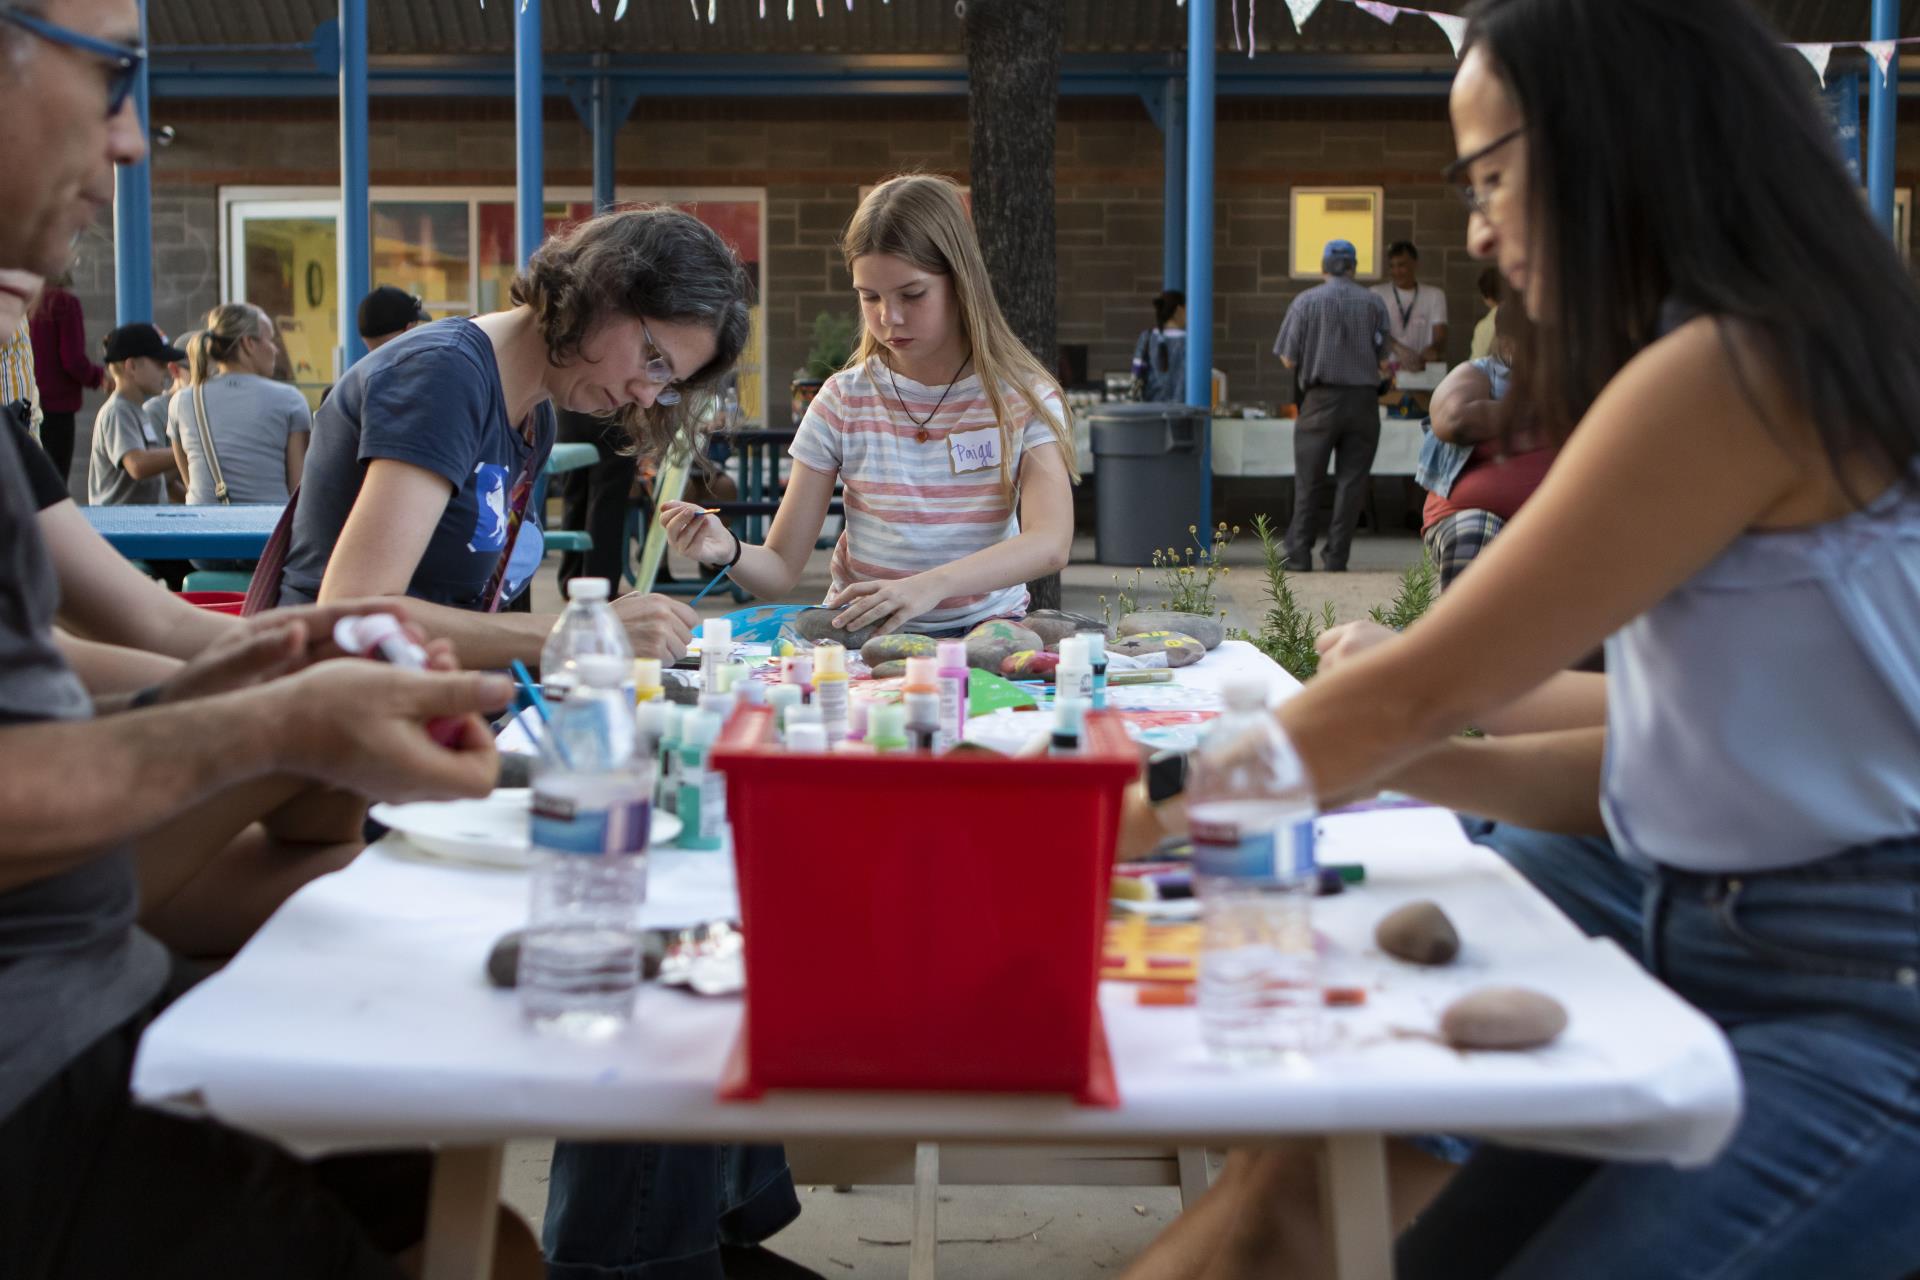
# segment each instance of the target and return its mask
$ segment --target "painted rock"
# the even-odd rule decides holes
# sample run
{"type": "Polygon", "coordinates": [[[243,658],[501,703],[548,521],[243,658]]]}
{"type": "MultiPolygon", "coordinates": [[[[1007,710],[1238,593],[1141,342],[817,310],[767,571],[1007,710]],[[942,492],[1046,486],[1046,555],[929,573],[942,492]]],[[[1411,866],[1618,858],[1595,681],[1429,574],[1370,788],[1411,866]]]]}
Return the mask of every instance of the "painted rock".
{"type": "Polygon", "coordinates": [[[992,620],[981,624],[966,636],[967,659],[970,667],[998,674],[1006,657],[1024,650],[1041,650],[1045,648],[1039,636],[1024,626],[1003,620],[992,620]]]}
{"type": "Polygon", "coordinates": [[[1052,680],[1059,663],[1059,654],[1045,651],[1023,650],[1010,655],[1003,661],[999,674],[1009,680],[1052,680]]]}
{"type": "Polygon", "coordinates": [[[1539,992],[1519,987],[1490,987],[1472,991],[1452,1002],[1441,1014],[1440,1037],[1456,1049],[1523,1050],[1544,1046],[1558,1037],[1568,1024],[1568,1012],[1557,1000],[1539,992]]]}
{"type": "Polygon", "coordinates": [[[935,657],[937,653],[936,642],[929,636],[907,633],[895,633],[871,638],[860,650],[863,659],[870,668],[914,657],[935,657]]]}
{"type": "Polygon", "coordinates": [[[1066,637],[1082,632],[1093,631],[1107,633],[1102,621],[1083,615],[1056,610],[1041,610],[1028,613],[1021,624],[1039,636],[1048,650],[1057,650],[1059,642],[1066,637]]]}
{"type": "Polygon", "coordinates": [[[523,933],[518,929],[501,936],[491,948],[486,964],[486,971],[490,983],[497,988],[511,988],[516,987],[523,933]]]}
{"type": "Polygon", "coordinates": [[[893,660],[870,666],[870,675],[877,680],[903,678],[906,672],[906,660],[904,659],[893,660]]]}
{"type": "Polygon", "coordinates": [[[1200,661],[1207,652],[1200,641],[1182,633],[1167,631],[1153,631],[1122,636],[1110,645],[1110,651],[1131,657],[1142,658],[1164,653],[1169,667],[1182,667],[1200,661]]]}
{"type": "Polygon", "coordinates": [[[838,611],[823,608],[807,610],[799,614],[795,622],[795,630],[812,645],[829,641],[838,642],[850,650],[860,650],[874,635],[877,625],[849,632],[833,625],[832,620],[838,611]]]}
{"type": "Polygon", "coordinates": [[[1460,938],[1451,920],[1437,904],[1429,900],[1420,900],[1402,906],[1381,919],[1375,930],[1375,941],[1381,950],[1397,958],[1419,965],[1434,966],[1448,964],[1459,954],[1460,938]]]}
{"type": "Polygon", "coordinates": [[[1216,649],[1225,640],[1225,627],[1220,619],[1197,614],[1167,611],[1143,611],[1128,614],[1122,618],[1116,630],[1120,637],[1164,631],[1170,631],[1189,636],[1197,640],[1209,651],[1216,649]]]}

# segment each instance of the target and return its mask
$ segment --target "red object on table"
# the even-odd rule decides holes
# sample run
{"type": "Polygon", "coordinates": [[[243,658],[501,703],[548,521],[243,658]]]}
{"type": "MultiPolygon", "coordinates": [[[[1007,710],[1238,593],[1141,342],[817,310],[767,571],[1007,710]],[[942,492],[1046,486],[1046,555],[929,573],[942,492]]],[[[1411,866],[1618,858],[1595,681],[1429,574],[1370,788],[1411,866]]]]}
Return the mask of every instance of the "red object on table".
{"type": "Polygon", "coordinates": [[[724,1099],[756,1098],[772,1087],[1069,1093],[1085,1104],[1112,1106],[1119,1101],[1096,998],[1122,792],[1138,772],[1138,756],[1115,713],[1089,715],[1085,754],[1069,759],[793,754],[771,747],[771,710],[749,706],[729,719],[711,760],[726,775],[745,947],[747,986],[744,1025],[719,1093],[724,1099]]]}
{"type": "Polygon", "coordinates": [[[176,594],[180,599],[208,611],[239,616],[246,601],[246,593],[210,591],[183,591],[176,594]]]}

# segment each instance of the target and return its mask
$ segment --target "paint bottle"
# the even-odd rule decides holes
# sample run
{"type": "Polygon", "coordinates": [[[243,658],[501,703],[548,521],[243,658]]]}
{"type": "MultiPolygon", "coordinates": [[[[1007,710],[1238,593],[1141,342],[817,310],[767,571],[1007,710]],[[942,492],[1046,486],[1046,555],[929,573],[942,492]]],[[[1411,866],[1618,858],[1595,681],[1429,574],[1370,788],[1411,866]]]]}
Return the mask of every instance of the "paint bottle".
{"type": "Polygon", "coordinates": [[[732,639],[731,622],[723,618],[707,619],[701,626],[702,647],[700,663],[701,689],[703,693],[723,693],[722,671],[731,661],[732,639]]]}
{"type": "Polygon", "coordinates": [[[723,724],[735,708],[735,699],[733,694],[725,692],[717,693],[704,693],[700,695],[697,706],[700,711],[711,714],[723,724]]]}
{"type": "Polygon", "coordinates": [[[1055,673],[1055,701],[1071,699],[1091,703],[1093,691],[1093,676],[1086,638],[1076,635],[1061,639],[1059,646],[1059,664],[1055,673]]]}
{"type": "Polygon", "coordinates": [[[799,686],[784,683],[769,687],[767,692],[768,702],[773,712],[775,741],[784,742],[791,712],[802,704],[803,693],[799,686]]]}
{"type": "Polygon", "coordinates": [[[683,730],[680,749],[681,769],[679,792],[679,815],[684,826],[678,845],[683,849],[710,850],[722,847],[725,830],[725,805],[724,776],[709,768],[710,752],[720,730],[720,722],[712,713],[700,711],[691,716],[683,730]]]}
{"type": "Polygon", "coordinates": [[[903,692],[906,733],[912,749],[918,751],[933,751],[939,734],[941,714],[937,658],[916,657],[907,659],[903,692]]]}
{"type": "Polygon", "coordinates": [[[875,703],[869,711],[868,743],[879,753],[905,752],[910,749],[906,726],[906,710],[901,704],[875,703]]]}
{"type": "Polygon", "coordinates": [[[846,667],[846,649],[838,643],[822,643],[813,650],[814,701],[822,715],[828,747],[833,748],[846,740],[849,730],[849,685],[846,667]]]}
{"type": "Polygon", "coordinates": [[[658,762],[666,720],[666,711],[669,704],[662,698],[642,702],[636,709],[636,743],[635,754],[658,762]]]}
{"type": "Polygon", "coordinates": [[[1081,753],[1085,719],[1089,705],[1084,699],[1061,696],[1055,702],[1049,754],[1055,756],[1075,756],[1081,753]]]}
{"type": "Polygon", "coordinates": [[[659,792],[656,805],[662,812],[677,813],[679,800],[680,752],[681,732],[690,709],[669,702],[665,707],[660,740],[659,792]]]}
{"type": "Polygon", "coordinates": [[[721,675],[722,691],[734,695],[736,702],[744,692],[744,686],[751,681],[751,670],[747,663],[741,662],[729,662],[722,668],[721,675]]]}
{"type": "Polygon", "coordinates": [[[861,743],[865,741],[868,735],[869,717],[872,701],[868,698],[860,696],[851,696],[849,700],[848,742],[861,743]]]}
{"type": "Polygon", "coordinates": [[[940,702],[940,723],[936,749],[943,752],[952,749],[963,740],[969,692],[969,671],[964,640],[940,641],[937,647],[937,680],[940,702]]]}
{"type": "Polygon", "coordinates": [[[811,701],[813,693],[813,659],[810,651],[801,651],[781,658],[781,671],[783,683],[797,685],[803,691],[803,701],[811,701]]]}
{"type": "Polygon", "coordinates": [[[825,753],[828,749],[826,732],[823,725],[803,722],[795,724],[789,734],[786,746],[788,751],[810,753],[825,753]]]}
{"type": "Polygon", "coordinates": [[[1103,631],[1086,631],[1078,634],[1086,640],[1092,675],[1091,710],[1106,710],[1108,703],[1108,660],[1105,647],[1106,637],[1103,631]]]}
{"type": "Polygon", "coordinates": [[[732,691],[735,697],[736,706],[767,706],[769,686],[750,675],[736,683],[732,691]]]}
{"type": "Polygon", "coordinates": [[[634,659],[632,666],[632,681],[634,686],[636,704],[642,704],[661,699],[664,693],[661,677],[661,661],[657,659],[634,659]]]}

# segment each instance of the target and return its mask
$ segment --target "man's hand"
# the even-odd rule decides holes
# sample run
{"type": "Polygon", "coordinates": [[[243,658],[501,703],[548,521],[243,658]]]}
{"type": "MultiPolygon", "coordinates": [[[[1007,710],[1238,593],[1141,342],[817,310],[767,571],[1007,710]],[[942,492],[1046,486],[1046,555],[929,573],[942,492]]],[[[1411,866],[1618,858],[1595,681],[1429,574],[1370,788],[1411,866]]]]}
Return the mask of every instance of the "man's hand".
{"type": "Polygon", "coordinates": [[[367,660],[327,661],[257,691],[248,699],[248,708],[271,718],[266,730],[277,747],[277,768],[377,800],[398,801],[486,796],[491,790],[499,768],[492,737],[480,715],[496,713],[508,705],[514,686],[503,676],[469,672],[414,672],[367,660]],[[436,744],[427,732],[429,722],[452,718],[462,723],[463,734],[447,748],[436,744]]]}
{"type": "Polygon", "coordinates": [[[613,601],[611,606],[625,628],[630,645],[636,657],[654,657],[667,664],[685,655],[688,649],[694,628],[700,625],[700,615],[686,604],[658,594],[646,595],[631,593],[613,601]]]}
{"type": "MultiPolygon", "coordinates": [[[[342,655],[332,636],[334,624],[342,617],[380,613],[394,614],[404,622],[404,609],[390,601],[362,601],[272,610],[243,621],[188,662],[178,673],[161,685],[157,703],[166,704],[238,690],[271,681],[300,670],[316,662],[342,655]]],[[[438,661],[451,670],[451,657],[444,653],[438,661]]],[[[415,641],[423,639],[416,629],[408,628],[415,641]]]]}
{"type": "Polygon", "coordinates": [[[1325,674],[1358,655],[1398,638],[1400,633],[1370,620],[1361,620],[1338,625],[1321,632],[1314,642],[1321,659],[1318,672],[1325,674]]]}
{"type": "Polygon", "coordinates": [[[887,634],[898,630],[908,622],[933,610],[948,594],[933,573],[922,573],[898,580],[873,580],[849,584],[829,598],[828,606],[839,610],[832,622],[837,628],[851,632],[877,625],[877,634],[887,634]]]}

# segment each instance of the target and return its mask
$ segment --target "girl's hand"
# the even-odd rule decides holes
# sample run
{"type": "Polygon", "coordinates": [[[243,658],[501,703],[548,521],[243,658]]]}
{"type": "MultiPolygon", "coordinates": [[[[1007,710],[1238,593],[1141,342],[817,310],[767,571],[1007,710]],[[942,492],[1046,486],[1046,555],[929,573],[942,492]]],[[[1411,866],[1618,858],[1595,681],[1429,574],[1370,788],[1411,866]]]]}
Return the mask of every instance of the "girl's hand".
{"type": "Polygon", "coordinates": [[[672,501],[659,504],[658,515],[673,550],[702,564],[723,564],[733,558],[734,540],[717,516],[708,515],[702,507],[692,503],[672,501]]]}
{"type": "Polygon", "coordinates": [[[903,579],[852,583],[830,598],[829,605],[841,611],[833,618],[834,626],[847,631],[857,631],[869,626],[877,626],[876,634],[887,634],[935,608],[947,594],[932,574],[923,573],[903,579]]]}

